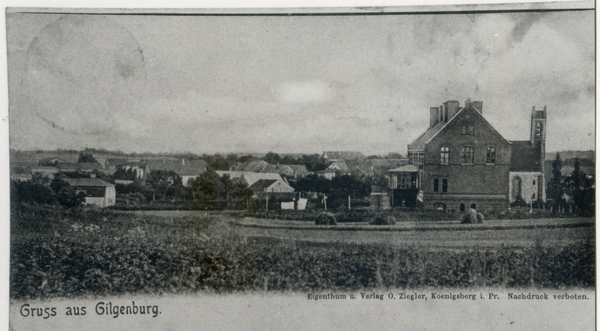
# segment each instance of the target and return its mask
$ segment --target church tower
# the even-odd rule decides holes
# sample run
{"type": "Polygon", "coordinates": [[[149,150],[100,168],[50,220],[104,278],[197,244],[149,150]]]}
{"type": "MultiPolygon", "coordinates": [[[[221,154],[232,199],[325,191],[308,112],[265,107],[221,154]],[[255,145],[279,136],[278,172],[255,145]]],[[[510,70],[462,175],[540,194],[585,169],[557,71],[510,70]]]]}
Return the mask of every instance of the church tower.
{"type": "Polygon", "coordinates": [[[547,109],[545,105],[543,110],[536,110],[534,105],[532,109],[531,120],[531,145],[534,146],[538,141],[545,145],[546,129],[546,123],[547,109]]]}

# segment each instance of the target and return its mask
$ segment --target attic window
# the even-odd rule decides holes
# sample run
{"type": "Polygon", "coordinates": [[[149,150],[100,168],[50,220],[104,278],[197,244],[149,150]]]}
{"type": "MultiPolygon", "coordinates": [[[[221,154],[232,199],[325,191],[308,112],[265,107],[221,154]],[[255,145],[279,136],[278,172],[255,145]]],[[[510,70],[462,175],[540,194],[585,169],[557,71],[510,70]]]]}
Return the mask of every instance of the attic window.
{"type": "Polygon", "coordinates": [[[474,129],[473,125],[469,124],[462,126],[462,132],[461,130],[462,135],[474,135],[474,129]]]}

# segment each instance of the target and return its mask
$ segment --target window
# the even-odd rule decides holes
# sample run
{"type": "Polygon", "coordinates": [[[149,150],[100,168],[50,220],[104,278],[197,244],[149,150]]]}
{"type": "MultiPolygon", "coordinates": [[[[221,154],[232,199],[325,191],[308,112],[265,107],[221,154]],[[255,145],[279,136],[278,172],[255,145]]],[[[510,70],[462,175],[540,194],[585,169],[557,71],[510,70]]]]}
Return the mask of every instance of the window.
{"type": "Polygon", "coordinates": [[[474,209],[476,209],[476,204],[471,204],[471,208],[474,209]]]}
{"type": "Polygon", "coordinates": [[[434,184],[433,191],[435,192],[439,192],[439,179],[434,179],[434,184]]]}
{"type": "Polygon", "coordinates": [[[463,126],[461,131],[462,135],[474,135],[474,129],[473,125],[469,124],[463,126]]]}
{"type": "Polygon", "coordinates": [[[442,182],[442,192],[447,192],[448,187],[448,183],[447,179],[443,179],[442,182]]]}
{"type": "Polygon", "coordinates": [[[487,147],[486,158],[486,163],[489,164],[495,164],[496,158],[496,154],[495,147],[487,147]]]}
{"type": "Polygon", "coordinates": [[[441,147],[440,154],[440,163],[443,164],[449,164],[449,147],[441,147]]]}
{"type": "Polygon", "coordinates": [[[437,211],[443,212],[446,211],[446,205],[442,203],[435,203],[434,205],[434,209],[437,211]]]}
{"type": "Polygon", "coordinates": [[[542,127],[541,122],[537,122],[536,125],[536,130],[535,128],[536,136],[540,136],[542,133],[542,127]]]}
{"type": "Polygon", "coordinates": [[[463,203],[461,203],[459,207],[460,211],[465,211],[465,204],[463,203]]]}
{"type": "Polygon", "coordinates": [[[473,164],[474,162],[474,151],[472,147],[464,147],[461,151],[462,164],[473,164]]]}

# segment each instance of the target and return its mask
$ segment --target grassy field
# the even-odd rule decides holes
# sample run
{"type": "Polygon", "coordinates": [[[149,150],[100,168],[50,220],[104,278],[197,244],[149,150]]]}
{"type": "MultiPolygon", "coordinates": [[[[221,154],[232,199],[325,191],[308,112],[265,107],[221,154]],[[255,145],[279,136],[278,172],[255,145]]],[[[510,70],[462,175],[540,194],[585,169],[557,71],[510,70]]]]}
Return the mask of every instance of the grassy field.
{"type": "Polygon", "coordinates": [[[13,299],[68,297],[96,295],[183,293],[202,291],[214,292],[352,290],[382,288],[469,288],[492,287],[517,288],[592,288],[595,284],[595,247],[591,228],[532,231],[367,231],[359,229],[348,231],[305,229],[252,228],[238,225],[241,220],[228,215],[188,214],[184,216],[174,214],[146,215],[100,210],[65,211],[59,208],[26,206],[11,209],[11,247],[10,294],[13,299]],[[529,242],[525,245],[501,245],[511,240],[529,242]]]}

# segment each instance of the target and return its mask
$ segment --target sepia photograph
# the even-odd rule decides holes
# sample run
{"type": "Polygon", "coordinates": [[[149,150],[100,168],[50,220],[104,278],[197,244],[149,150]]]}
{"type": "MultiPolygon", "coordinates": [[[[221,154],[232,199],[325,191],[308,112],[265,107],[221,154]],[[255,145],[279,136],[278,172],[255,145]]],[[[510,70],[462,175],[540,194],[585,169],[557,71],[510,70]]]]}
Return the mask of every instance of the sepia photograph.
{"type": "Polygon", "coordinates": [[[10,209],[9,330],[166,330],[446,329],[529,330],[594,330],[596,321],[595,151],[596,137],[596,22],[594,1],[384,7],[167,9],[7,8],[5,13],[7,58],[8,114],[3,120],[9,136],[10,209]]]}

